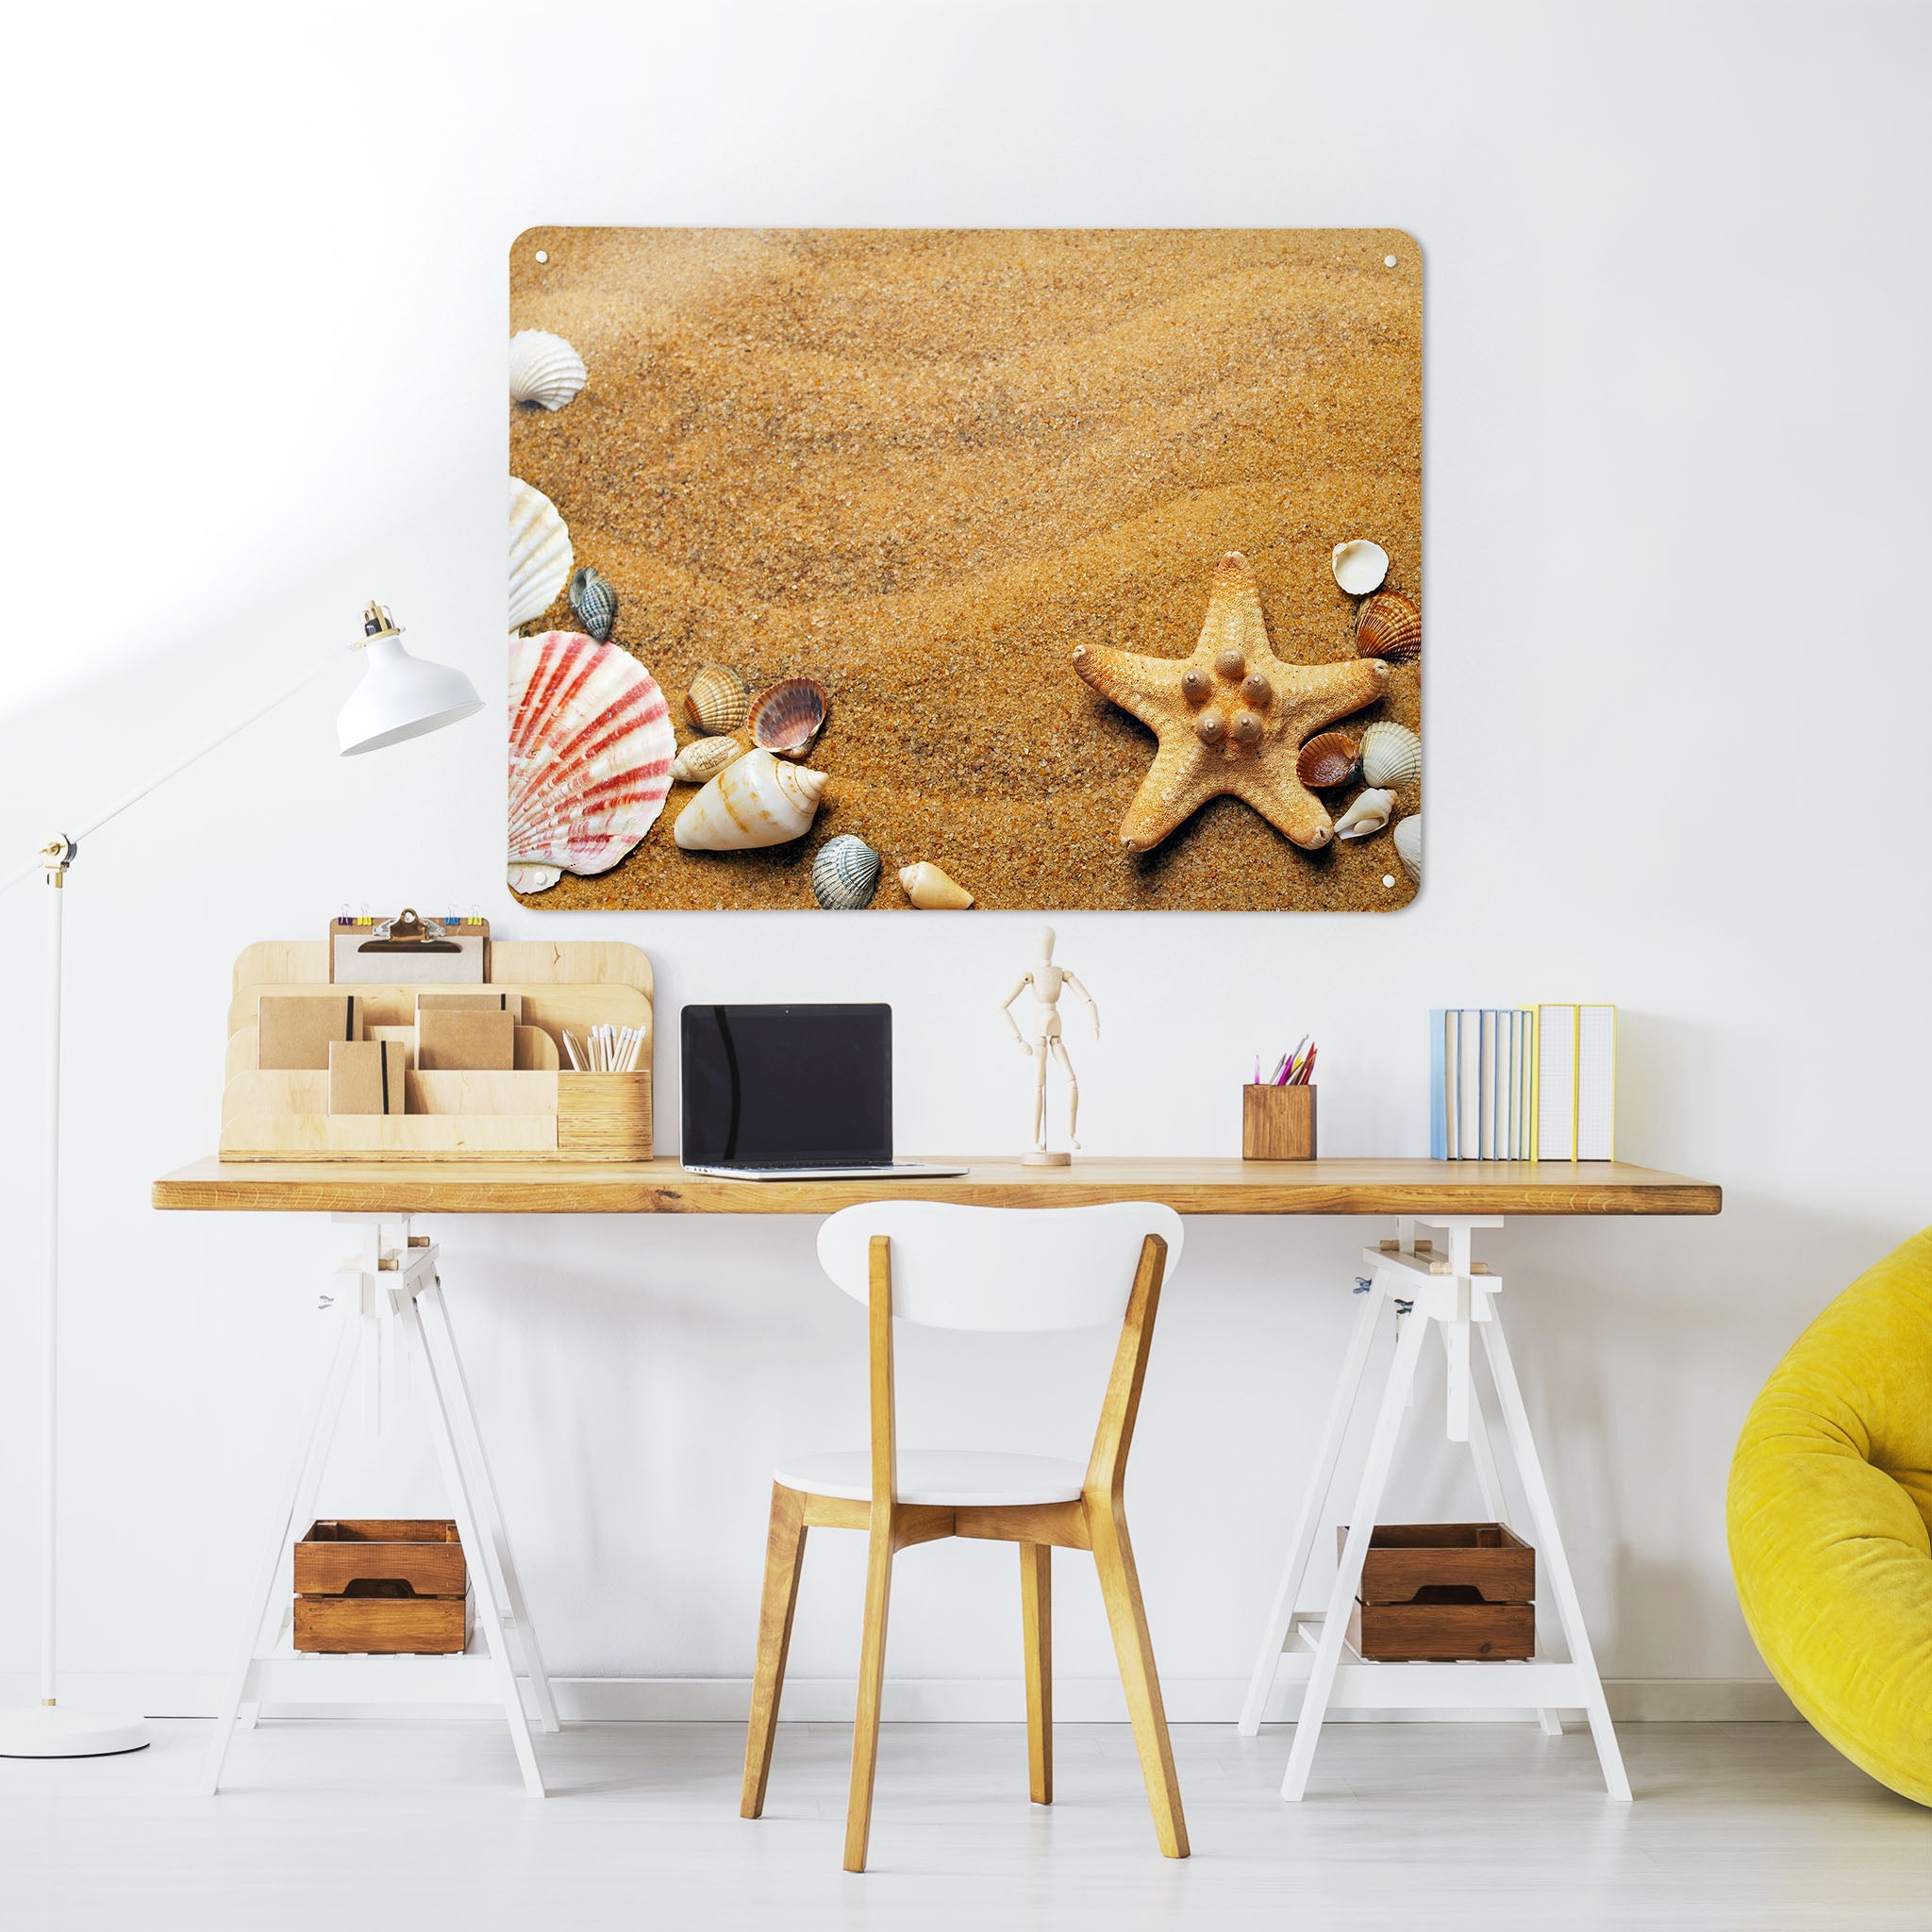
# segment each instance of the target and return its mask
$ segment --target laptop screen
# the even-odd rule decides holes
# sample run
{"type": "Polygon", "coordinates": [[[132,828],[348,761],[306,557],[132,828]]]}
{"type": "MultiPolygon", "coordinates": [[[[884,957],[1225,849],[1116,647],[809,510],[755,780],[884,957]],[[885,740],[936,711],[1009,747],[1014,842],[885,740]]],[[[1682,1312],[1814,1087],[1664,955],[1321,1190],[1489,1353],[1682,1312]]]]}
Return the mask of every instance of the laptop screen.
{"type": "Polygon", "coordinates": [[[888,1164],[891,1161],[891,1008],[886,1004],[686,1006],[681,1012],[682,1155],[683,1163],[777,1167],[888,1164]]]}

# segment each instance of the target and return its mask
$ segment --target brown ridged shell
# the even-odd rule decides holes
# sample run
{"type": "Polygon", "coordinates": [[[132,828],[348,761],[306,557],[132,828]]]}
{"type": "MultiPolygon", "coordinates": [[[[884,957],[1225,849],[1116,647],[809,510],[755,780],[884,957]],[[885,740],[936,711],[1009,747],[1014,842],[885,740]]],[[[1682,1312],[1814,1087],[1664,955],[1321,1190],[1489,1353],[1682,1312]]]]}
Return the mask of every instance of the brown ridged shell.
{"type": "Polygon", "coordinates": [[[1419,657],[1422,644],[1422,630],[1419,608],[1413,600],[1400,592],[1384,591],[1367,599],[1359,608],[1357,625],[1357,647],[1359,657],[1379,658],[1391,663],[1410,662],[1419,657]]]}
{"type": "Polygon", "coordinates": [[[737,672],[722,664],[707,664],[694,675],[686,694],[685,708],[691,724],[710,736],[727,735],[737,730],[746,718],[749,699],[747,687],[737,672]]]}
{"type": "Polygon", "coordinates": [[[792,676],[769,687],[751,702],[747,719],[756,744],[788,758],[802,758],[808,754],[825,720],[827,696],[825,687],[808,676],[792,676]]]}
{"type": "Polygon", "coordinates": [[[1303,784],[1312,789],[1327,789],[1346,783],[1357,769],[1358,754],[1355,741],[1340,731],[1324,733],[1308,741],[1297,758],[1297,774],[1303,784]]]}

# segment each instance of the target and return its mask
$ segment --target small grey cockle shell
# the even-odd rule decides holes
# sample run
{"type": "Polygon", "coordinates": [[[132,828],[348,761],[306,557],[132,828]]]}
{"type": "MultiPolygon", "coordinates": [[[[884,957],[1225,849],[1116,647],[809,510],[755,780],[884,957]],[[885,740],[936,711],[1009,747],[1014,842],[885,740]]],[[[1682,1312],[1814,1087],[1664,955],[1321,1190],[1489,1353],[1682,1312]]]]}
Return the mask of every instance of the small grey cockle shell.
{"type": "Polygon", "coordinates": [[[835,910],[861,909],[871,903],[882,872],[880,855],[854,834],[841,834],[826,841],[814,858],[811,877],[814,895],[822,908],[835,910]]]}

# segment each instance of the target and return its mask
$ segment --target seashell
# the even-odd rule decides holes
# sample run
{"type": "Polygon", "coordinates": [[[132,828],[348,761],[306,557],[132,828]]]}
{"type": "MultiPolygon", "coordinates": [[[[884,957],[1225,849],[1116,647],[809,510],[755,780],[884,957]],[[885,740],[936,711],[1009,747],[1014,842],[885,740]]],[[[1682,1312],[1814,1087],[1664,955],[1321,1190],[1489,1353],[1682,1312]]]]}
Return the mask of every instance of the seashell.
{"type": "Polygon", "coordinates": [[[572,574],[573,553],[568,529],[554,505],[542,492],[517,478],[509,478],[508,626],[513,631],[548,608],[572,574]]]}
{"type": "Polygon", "coordinates": [[[552,412],[559,409],[572,401],[584,385],[588,375],[583,360],[566,340],[548,332],[527,328],[511,336],[509,346],[509,389],[511,403],[535,405],[552,412]]]}
{"type": "Polygon", "coordinates": [[[814,858],[811,879],[814,895],[821,908],[836,910],[860,909],[871,904],[882,869],[880,855],[854,834],[841,834],[826,841],[814,858]]]}
{"type": "Polygon", "coordinates": [[[614,587],[592,567],[585,566],[576,571],[569,582],[568,594],[571,607],[588,633],[599,642],[608,640],[614,622],[617,601],[614,587]]]}
{"type": "Polygon", "coordinates": [[[1339,586],[1351,596],[1366,596],[1379,590],[1386,577],[1389,562],[1387,553],[1377,544],[1367,540],[1356,539],[1336,544],[1331,554],[1331,570],[1339,586]]]}
{"type": "Polygon", "coordinates": [[[590,875],[607,871],[636,845],[662,811],[675,743],[664,695],[648,672],[624,650],[573,632],[555,631],[509,640],[509,754],[508,877],[513,888],[529,892],[554,886],[562,871],[590,875]]]}
{"type": "Polygon", "coordinates": [[[1298,756],[1296,769],[1299,779],[1306,786],[1315,789],[1326,789],[1345,784],[1355,774],[1359,760],[1357,744],[1342,732],[1324,732],[1307,742],[1298,756]]]}
{"type": "Polygon", "coordinates": [[[1361,772],[1366,786],[1401,790],[1418,783],[1422,767],[1422,744],[1417,733],[1404,724],[1379,720],[1368,725],[1362,733],[1360,750],[1361,772]]]}
{"type": "Polygon", "coordinates": [[[1422,818],[1420,814],[1413,814],[1400,821],[1393,829],[1392,841],[1403,869],[1412,882],[1420,886],[1422,874],[1422,818]]]}
{"type": "Polygon", "coordinates": [[[1335,837],[1343,840],[1355,840],[1369,837],[1388,825],[1396,800],[1393,791],[1384,789],[1368,789],[1359,794],[1335,823],[1335,837]]]}
{"type": "Polygon", "coordinates": [[[826,688],[811,677],[792,676],[770,687],[750,703],[746,718],[756,743],[791,759],[808,757],[826,717],[826,688]]]}
{"type": "Polygon", "coordinates": [[[923,909],[965,909],[974,904],[974,897],[936,865],[928,861],[921,861],[902,868],[899,873],[900,883],[908,898],[914,907],[923,909]]]}
{"type": "Polygon", "coordinates": [[[725,736],[714,736],[694,741],[680,752],[671,769],[671,778],[680,782],[704,784],[743,755],[745,748],[736,739],[725,736]]]}
{"type": "Polygon", "coordinates": [[[1400,592],[1384,590],[1368,598],[1357,610],[1356,632],[1357,655],[1393,663],[1410,662],[1420,656],[1422,633],[1419,607],[1412,599],[1400,592]]]}
{"type": "Polygon", "coordinates": [[[811,825],[827,780],[825,773],[782,761],[769,751],[758,747],[734,761],[708,783],[680,814],[673,828],[676,844],[683,849],[726,851],[774,846],[801,837],[811,825]]]}
{"type": "Polygon", "coordinates": [[[743,679],[730,667],[709,663],[699,670],[687,691],[684,708],[691,724],[710,735],[724,735],[736,731],[747,717],[748,691],[743,679]]]}

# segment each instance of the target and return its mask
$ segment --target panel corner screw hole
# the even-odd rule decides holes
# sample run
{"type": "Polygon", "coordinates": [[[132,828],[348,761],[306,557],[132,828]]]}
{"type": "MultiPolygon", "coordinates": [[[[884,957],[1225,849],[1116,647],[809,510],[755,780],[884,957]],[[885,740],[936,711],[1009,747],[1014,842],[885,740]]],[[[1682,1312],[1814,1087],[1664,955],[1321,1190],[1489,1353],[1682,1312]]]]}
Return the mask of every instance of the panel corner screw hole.
{"type": "MultiPolygon", "coordinates": [[[[1385,267],[1392,269],[1397,266],[1397,257],[1391,254],[1385,257],[1384,263],[1385,267]]],[[[543,258],[540,254],[539,260],[543,258]]]]}
{"type": "Polygon", "coordinates": [[[1384,889],[1392,889],[1396,883],[1392,874],[1384,874],[1381,882],[1384,889]]]}
{"type": "MultiPolygon", "coordinates": [[[[547,252],[541,249],[535,252],[535,260],[540,264],[547,263],[548,258],[547,252]]],[[[1389,265],[1393,265],[1393,258],[1391,257],[1389,265]]]]}

